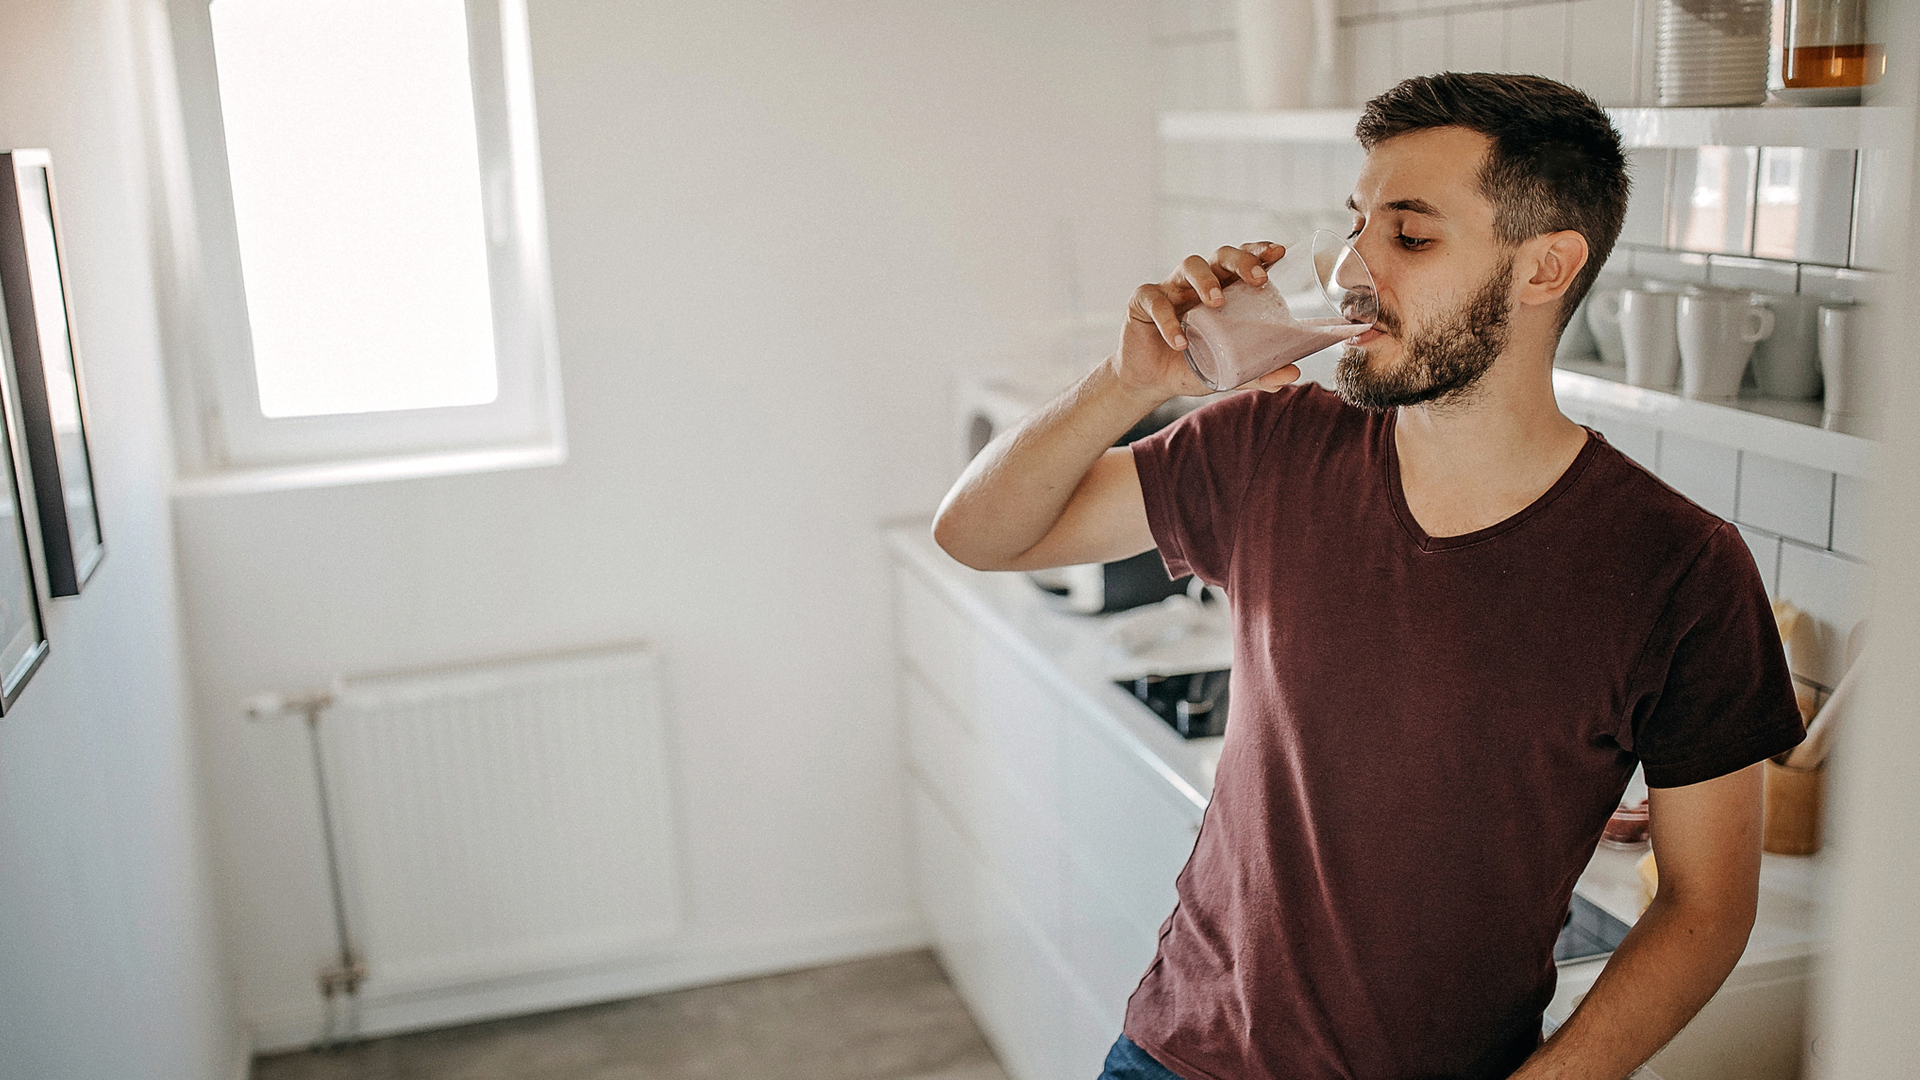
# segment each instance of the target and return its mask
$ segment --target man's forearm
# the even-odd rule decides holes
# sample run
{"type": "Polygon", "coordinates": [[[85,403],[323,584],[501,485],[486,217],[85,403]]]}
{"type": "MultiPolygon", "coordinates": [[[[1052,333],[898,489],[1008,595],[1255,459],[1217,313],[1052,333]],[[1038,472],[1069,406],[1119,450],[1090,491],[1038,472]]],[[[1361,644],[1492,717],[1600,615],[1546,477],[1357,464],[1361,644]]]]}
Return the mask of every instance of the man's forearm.
{"type": "Polygon", "coordinates": [[[1745,949],[1752,925],[1752,914],[1705,907],[1696,911],[1656,899],[1612,956],[1598,980],[1569,1020],[1512,1076],[1511,1080],[1620,1080],[1642,1064],[1679,1032],[1717,991],[1745,949]]]}
{"type": "Polygon", "coordinates": [[[1017,569],[1022,556],[1038,545],[1059,520],[1075,490],[1105,452],[1140,419],[1166,400],[1165,396],[1124,385],[1110,359],[978,454],[944,501],[935,521],[935,536],[942,547],[959,560],[980,569],[1017,569]]]}

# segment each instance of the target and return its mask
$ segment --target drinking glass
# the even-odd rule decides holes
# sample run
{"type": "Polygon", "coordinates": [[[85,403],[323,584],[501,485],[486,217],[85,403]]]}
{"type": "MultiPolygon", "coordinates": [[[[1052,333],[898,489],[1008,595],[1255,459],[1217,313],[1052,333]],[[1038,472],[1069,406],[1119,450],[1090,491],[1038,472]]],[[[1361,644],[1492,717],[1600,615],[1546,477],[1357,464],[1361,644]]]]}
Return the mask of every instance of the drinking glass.
{"type": "Polygon", "coordinates": [[[1232,389],[1370,329],[1379,307],[1373,280],[1358,252],[1344,239],[1329,230],[1319,230],[1309,250],[1289,248],[1282,259],[1268,267],[1268,282],[1258,286],[1240,280],[1223,287],[1220,308],[1196,307],[1183,316],[1182,329],[1189,342],[1185,355],[1194,373],[1214,391],[1232,389]]]}

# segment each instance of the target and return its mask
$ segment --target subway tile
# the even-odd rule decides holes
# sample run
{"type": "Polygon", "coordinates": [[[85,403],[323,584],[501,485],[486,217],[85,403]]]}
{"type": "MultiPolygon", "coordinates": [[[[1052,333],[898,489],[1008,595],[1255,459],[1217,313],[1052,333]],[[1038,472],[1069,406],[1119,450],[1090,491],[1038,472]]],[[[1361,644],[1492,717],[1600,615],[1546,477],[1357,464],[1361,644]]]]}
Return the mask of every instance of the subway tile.
{"type": "Polygon", "coordinates": [[[1835,267],[1804,265],[1800,269],[1799,292],[1826,300],[1846,302],[1867,302],[1877,284],[1875,273],[1835,267]]]}
{"type": "Polygon", "coordinates": [[[1409,77],[1434,73],[1444,70],[1447,64],[1446,18],[1442,16],[1418,16],[1401,19],[1395,23],[1396,43],[1395,51],[1396,71],[1393,83],[1409,77]]]}
{"type": "Polygon", "coordinates": [[[1713,255],[1708,260],[1708,279],[1711,284],[1724,287],[1782,294],[1793,294],[1797,288],[1797,265],[1790,262],[1780,262],[1732,256],[1713,255]]]}
{"type": "Polygon", "coordinates": [[[1394,85],[1398,78],[1397,29],[1392,22],[1375,22],[1355,27],[1346,32],[1351,34],[1348,100],[1351,104],[1360,105],[1394,85]]]}
{"type": "Polygon", "coordinates": [[[1830,537],[1834,474],[1749,451],[1741,455],[1737,516],[1740,521],[1819,548],[1827,547],[1830,537]]]}
{"type": "Polygon", "coordinates": [[[1782,542],[1778,536],[1746,526],[1736,525],[1736,528],[1751,552],[1758,572],[1770,597],[1777,593],[1780,553],[1782,542]]]}
{"type": "Polygon", "coordinates": [[[1500,71],[1506,69],[1505,13],[1496,9],[1458,13],[1447,16],[1447,49],[1445,66],[1452,71],[1500,71]]]}
{"type": "Polygon", "coordinates": [[[1856,154],[1851,150],[1821,150],[1792,147],[1764,147],[1759,151],[1753,251],[1758,256],[1838,265],[1847,261],[1852,224],[1856,154]]]}
{"type": "Polygon", "coordinates": [[[1896,168],[1893,151],[1869,149],[1859,152],[1860,165],[1854,203],[1852,245],[1847,263],[1855,267],[1879,270],[1895,269],[1902,261],[1903,234],[1896,228],[1901,222],[1910,188],[1896,168]]]}
{"type": "Polygon", "coordinates": [[[1703,146],[1674,152],[1673,182],[1669,194],[1667,247],[1696,252],[1747,255],[1752,251],[1754,186],[1758,155],[1758,147],[1703,146]]]}
{"type": "Polygon", "coordinates": [[[1790,542],[1782,544],[1777,595],[1807,613],[1813,620],[1814,656],[1797,659],[1797,673],[1832,688],[1846,669],[1849,636],[1867,614],[1870,602],[1871,569],[1867,564],[1790,542]]]}
{"type": "Polygon", "coordinates": [[[1208,109],[1229,110],[1245,108],[1246,104],[1242,88],[1237,47],[1233,41],[1210,41],[1200,47],[1203,58],[1204,93],[1208,109]]]}
{"type": "Polygon", "coordinates": [[[1161,161],[1161,194],[1176,197],[1191,195],[1193,189],[1194,160],[1193,144],[1179,141],[1162,141],[1160,145],[1161,161]]]}
{"type": "Polygon", "coordinates": [[[1602,106],[1624,106],[1633,104],[1635,0],[1575,0],[1566,6],[1566,81],[1590,94],[1602,106]]]}
{"type": "Polygon", "coordinates": [[[1831,548],[1838,552],[1864,559],[1868,553],[1868,522],[1870,499],[1870,482],[1864,478],[1841,474],[1836,476],[1833,503],[1831,548]]]}
{"type": "Polygon", "coordinates": [[[1567,6],[1561,2],[1506,8],[1506,58],[1504,70],[1525,74],[1531,74],[1564,81],[1567,67],[1567,6]]]}
{"type": "Polygon", "coordinates": [[[1708,276],[1708,261],[1706,256],[1693,253],[1639,249],[1633,252],[1631,264],[1633,276],[1678,284],[1706,284],[1708,276]]]}
{"type": "Polygon", "coordinates": [[[1233,203],[1252,204],[1257,201],[1255,185],[1253,156],[1258,144],[1240,142],[1221,143],[1218,161],[1219,172],[1216,189],[1219,198],[1233,203]]]}
{"type": "Polygon", "coordinates": [[[1608,442],[1622,453],[1651,471],[1657,464],[1661,432],[1657,428],[1607,415],[1601,414],[1595,416],[1591,426],[1602,434],[1608,442]]]}
{"type": "Polygon", "coordinates": [[[1725,519],[1734,518],[1739,482],[1739,453],[1736,449],[1686,436],[1667,429],[1661,435],[1656,473],[1660,478],[1703,508],[1725,519]]]}
{"type": "Polygon", "coordinates": [[[1643,148],[1626,151],[1633,188],[1619,241],[1623,243],[1659,246],[1663,244],[1666,233],[1666,213],[1671,151],[1664,149],[1643,148]]]}
{"type": "Polygon", "coordinates": [[[1253,192],[1255,201],[1261,206],[1280,211],[1297,209],[1299,202],[1299,186],[1293,176],[1297,147],[1291,144],[1275,143],[1256,147],[1253,153],[1253,192]]]}

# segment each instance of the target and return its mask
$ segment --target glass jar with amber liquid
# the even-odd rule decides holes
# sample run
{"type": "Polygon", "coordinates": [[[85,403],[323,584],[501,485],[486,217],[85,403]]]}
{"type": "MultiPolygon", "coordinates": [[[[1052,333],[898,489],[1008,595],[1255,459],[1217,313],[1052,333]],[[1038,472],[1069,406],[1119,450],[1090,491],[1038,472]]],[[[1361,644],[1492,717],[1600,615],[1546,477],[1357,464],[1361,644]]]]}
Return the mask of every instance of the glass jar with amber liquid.
{"type": "Polygon", "coordinates": [[[1782,71],[1784,86],[1790,90],[1806,90],[1856,88],[1877,83],[1885,72],[1886,61],[1884,45],[1869,43],[1866,24],[1866,0],[1787,0],[1782,71]]]}

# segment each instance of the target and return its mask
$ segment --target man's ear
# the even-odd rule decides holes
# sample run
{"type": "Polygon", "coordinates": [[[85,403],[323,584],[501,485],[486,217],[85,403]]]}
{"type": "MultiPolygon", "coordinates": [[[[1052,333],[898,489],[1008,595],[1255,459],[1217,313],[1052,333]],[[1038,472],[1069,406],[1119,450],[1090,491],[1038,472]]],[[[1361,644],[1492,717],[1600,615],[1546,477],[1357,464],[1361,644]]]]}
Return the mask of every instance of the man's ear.
{"type": "Polygon", "coordinates": [[[1590,252],[1585,236],[1573,229],[1538,236],[1528,243],[1528,257],[1521,262],[1530,271],[1521,286],[1517,298],[1520,303],[1538,305],[1558,302],[1586,264],[1590,252]]]}

